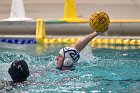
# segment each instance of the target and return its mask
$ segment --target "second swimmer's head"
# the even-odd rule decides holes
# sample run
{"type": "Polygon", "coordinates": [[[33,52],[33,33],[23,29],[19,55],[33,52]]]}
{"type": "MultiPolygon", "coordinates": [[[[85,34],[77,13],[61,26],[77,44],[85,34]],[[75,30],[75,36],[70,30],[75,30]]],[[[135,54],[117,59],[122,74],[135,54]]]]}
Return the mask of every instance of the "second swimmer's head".
{"type": "Polygon", "coordinates": [[[21,82],[26,81],[29,76],[29,69],[27,63],[23,60],[17,60],[13,62],[12,62],[11,66],[8,70],[8,72],[10,75],[14,83],[15,82],[21,82]]]}

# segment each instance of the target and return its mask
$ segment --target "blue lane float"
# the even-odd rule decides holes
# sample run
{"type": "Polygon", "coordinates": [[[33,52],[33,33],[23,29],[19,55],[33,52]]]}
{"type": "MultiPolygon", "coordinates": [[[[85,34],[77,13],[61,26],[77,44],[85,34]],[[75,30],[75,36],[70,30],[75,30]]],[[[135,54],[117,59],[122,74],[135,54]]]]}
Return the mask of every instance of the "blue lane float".
{"type": "Polygon", "coordinates": [[[0,42],[6,43],[17,44],[36,44],[36,40],[33,38],[32,40],[31,38],[29,39],[15,38],[0,38],[0,42]]]}

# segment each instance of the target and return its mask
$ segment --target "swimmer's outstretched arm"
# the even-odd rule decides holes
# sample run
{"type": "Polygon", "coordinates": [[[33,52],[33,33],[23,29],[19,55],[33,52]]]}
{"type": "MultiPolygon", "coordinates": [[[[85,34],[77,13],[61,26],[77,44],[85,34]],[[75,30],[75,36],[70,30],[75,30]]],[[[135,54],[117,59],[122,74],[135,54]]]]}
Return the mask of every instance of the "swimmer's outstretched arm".
{"type": "Polygon", "coordinates": [[[94,32],[86,36],[77,42],[73,47],[79,52],[83,49],[84,49],[84,48],[92,39],[102,33],[98,33],[94,31],[94,32]]]}

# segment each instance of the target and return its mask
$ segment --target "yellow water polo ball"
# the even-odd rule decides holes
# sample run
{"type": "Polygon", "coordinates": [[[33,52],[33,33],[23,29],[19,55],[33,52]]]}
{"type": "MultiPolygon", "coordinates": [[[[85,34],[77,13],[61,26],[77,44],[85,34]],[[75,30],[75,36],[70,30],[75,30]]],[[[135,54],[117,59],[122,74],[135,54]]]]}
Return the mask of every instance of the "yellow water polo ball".
{"type": "Polygon", "coordinates": [[[108,15],[104,12],[94,12],[90,17],[89,21],[90,25],[93,29],[94,30],[97,32],[104,32],[108,30],[110,22],[110,19],[108,15]]]}

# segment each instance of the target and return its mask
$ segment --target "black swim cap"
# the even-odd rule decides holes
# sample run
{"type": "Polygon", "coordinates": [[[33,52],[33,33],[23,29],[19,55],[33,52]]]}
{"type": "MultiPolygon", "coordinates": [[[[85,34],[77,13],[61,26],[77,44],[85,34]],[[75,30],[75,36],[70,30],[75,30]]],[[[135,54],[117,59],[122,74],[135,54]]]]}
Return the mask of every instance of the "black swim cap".
{"type": "Polygon", "coordinates": [[[29,69],[27,63],[23,60],[17,60],[13,62],[12,62],[11,66],[8,71],[8,73],[9,73],[11,77],[14,82],[19,82],[26,81],[29,75],[29,69]]]}

